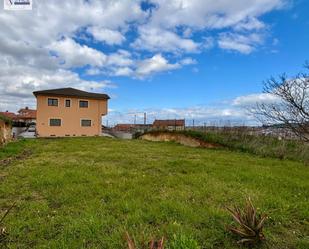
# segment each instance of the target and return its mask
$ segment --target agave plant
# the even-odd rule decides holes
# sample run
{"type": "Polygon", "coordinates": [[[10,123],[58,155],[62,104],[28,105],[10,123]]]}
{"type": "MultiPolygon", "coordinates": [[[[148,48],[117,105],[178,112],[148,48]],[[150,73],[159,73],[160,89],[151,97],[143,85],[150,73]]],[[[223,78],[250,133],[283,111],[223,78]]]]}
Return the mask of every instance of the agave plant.
{"type": "Polygon", "coordinates": [[[228,230],[237,235],[242,238],[237,243],[252,246],[261,242],[265,239],[263,232],[263,227],[267,217],[265,214],[261,215],[257,214],[256,208],[253,205],[249,197],[246,202],[245,206],[243,210],[237,207],[232,208],[226,208],[231,214],[234,220],[238,223],[239,227],[229,226],[228,230]]]}
{"type": "MultiPolygon", "coordinates": [[[[164,249],[164,237],[162,237],[161,240],[157,241],[153,239],[148,243],[149,249],[164,249]]],[[[128,245],[128,249],[137,249],[137,248],[134,242],[129,235],[127,231],[126,234],[126,238],[128,245]]]]}

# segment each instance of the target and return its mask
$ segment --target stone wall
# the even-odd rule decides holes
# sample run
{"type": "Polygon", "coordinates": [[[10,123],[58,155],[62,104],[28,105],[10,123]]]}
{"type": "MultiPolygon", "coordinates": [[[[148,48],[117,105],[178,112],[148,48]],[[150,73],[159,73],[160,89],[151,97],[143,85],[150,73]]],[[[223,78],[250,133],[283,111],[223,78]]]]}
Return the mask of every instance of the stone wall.
{"type": "Polygon", "coordinates": [[[6,124],[4,121],[0,120],[0,146],[1,146],[8,142],[12,139],[12,134],[11,136],[12,130],[12,128],[10,124],[6,124]]]}

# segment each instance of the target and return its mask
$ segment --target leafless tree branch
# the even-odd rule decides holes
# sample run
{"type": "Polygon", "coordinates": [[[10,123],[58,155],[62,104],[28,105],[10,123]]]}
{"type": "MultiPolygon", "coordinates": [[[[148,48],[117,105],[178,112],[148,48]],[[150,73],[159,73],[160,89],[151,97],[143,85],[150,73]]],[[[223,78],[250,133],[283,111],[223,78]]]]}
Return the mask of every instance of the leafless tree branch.
{"type": "MultiPolygon", "coordinates": [[[[292,78],[288,78],[286,74],[283,74],[277,78],[273,77],[264,82],[264,93],[266,93],[275,96],[278,100],[272,103],[257,103],[255,107],[250,110],[255,117],[265,125],[284,124],[286,128],[290,129],[296,136],[305,141],[309,142],[309,73],[300,73],[292,78]]],[[[309,62],[306,62],[305,67],[309,72],[309,62]]]]}

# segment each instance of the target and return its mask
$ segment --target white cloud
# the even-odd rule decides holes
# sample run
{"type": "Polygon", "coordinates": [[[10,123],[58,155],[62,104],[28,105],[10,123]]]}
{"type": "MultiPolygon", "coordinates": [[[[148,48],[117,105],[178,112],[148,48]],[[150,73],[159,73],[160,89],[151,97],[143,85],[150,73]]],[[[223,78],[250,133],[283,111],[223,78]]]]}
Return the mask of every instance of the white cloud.
{"type": "Polygon", "coordinates": [[[197,64],[197,61],[193,59],[188,57],[189,58],[185,58],[180,61],[180,64],[183,65],[192,65],[197,64]]]}
{"type": "Polygon", "coordinates": [[[56,52],[60,59],[66,67],[79,67],[87,65],[102,67],[106,62],[107,58],[105,54],[99,51],[84,45],[77,44],[73,39],[67,38],[64,39],[53,43],[49,47],[52,51],[56,52]]]}
{"type": "Polygon", "coordinates": [[[118,76],[130,76],[134,75],[134,73],[133,69],[132,69],[128,67],[122,67],[118,68],[115,68],[114,73],[113,71],[113,75],[118,76]]]}
{"type": "Polygon", "coordinates": [[[258,93],[256,94],[251,94],[237,97],[231,100],[227,100],[220,103],[209,105],[203,105],[186,107],[182,108],[178,107],[154,108],[143,109],[125,110],[121,111],[113,110],[113,112],[108,115],[108,119],[116,124],[119,123],[133,123],[133,116],[137,115],[137,122],[143,123],[143,113],[147,112],[147,120],[151,123],[155,119],[186,119],[187,125],[192,125],[192,120],[194,119],[196,125],[205,125],[203,124],[220,126],[227,125],[261,125],[247,110],[248,107],[255,105],[258,103],[273,103],[279,100],[275,96],[268,94],[258,93]]]}
{"type": "Polygon", "coordinates": [[[229,107],[220,107],[198,106],[191,106],[193,107],[177,108],[160,108],[138,109],[122,111],[114,110],[105,118],[109,120],[109,124],[112,125],[119,123],[133,123],[134,118],[135,114],[137,118],[137,123],[143,123],[143,113],[147,112],[147,119],[148,123],[152,123],[156,119],[185,119],[187,125],[192,125],[193,118],[196,126],[205,124],[210,125],[221,125],[221,126],[229,124],[236,125],[242,125],[244,124],[249,125],[258,124],[252,117],[248,115],[244,109],[229,107]]]}
{"type": "Polygon", "coordinates": [[[178,69],[186,65],[191,65],[197,63],[193,58],[186,58],[186,54],[200,52],[212,48],[216,43],[223,49],[236,51],[247,54],[257,49],[259,45],[263,44],[263,32],[268,26],[259,18],[264,14],[275,9],[281,8],[288,0],[233,0],[149,0],[157,6],[151,10],[144,11],[141,7],[142,0],[93,0],[89,1],[81,0],[55,0],[51,1],[34,1],[33,11],[5,11],[0,7],[0,31],[1,35],[0,44],[0,108],[16,105],[18,96],[22,96],[25,101],[32,98],[32,90],[37,89],[70,86],[86,89],[99,89],[110,85],[103,81],[88,81],[81,78],[84,72],[75,73],[76,68],[88,68],[85,73],[90,75],[111,76],[125,76],[143,78],[153,74],[178,69]],[[103,51],[101,43],[110,44],[110,49],[103,51]],[[218,37],[209,35],[213,33],[222,33],[223,28],[225,32],[218,37]],[[89,32],[94,38],[89,40],[89,32]],[[134,45],[128,46],[129,41],[134,45]],[[79,43],[83,37],[83,44],[79,43]]]}
{"type": "Polygon", "coordinates": [[[179,68],[181,66],[178,64],[170,64],[161,54],[157,54],[152,57],[139,62],[135,73],[137,76],[142,78],[149,75],[160,72],[172,70],[179,68]]]}
{"type": "Polygon", "coordinates": [[[234,106],[238,106],[249,107],[257,104],[258,103],[273,103],[278,101],[278,98],[275,96],[271,94],[265,93],[261,93],[257,94],[252,94],[238,97],[234,99],[232,103],[234,106]]]}
{"type": "Polygon", "coordinates": [[[96,27],[95,25],[95,27],[91,27],[86,30],[91,34],[92,34],[95,39],[95,40],[104,42],[109,45],[119,45],[123,42],[125,41],[125,37],[119,31],[107,29],[105,28],[96,27]]]}
{"type": "Polygon", "coordinates": [[[259,30],[265,28],[265,24],[256,18],[254,17],[250,17],[243,21],[237,24],[234,28],[236,31],[247,30],[259,30]]]}
{"type": "Polygon", "coordinates": [[[255,33],[247,35],[234,33],[221,33],[219,37],[218,44],[220,48],[227,50],[231,50],[239,52],[245,54],[249,54],[255,50],[257,44],[262,44],[263,42],[263,35],[255,33]]]}
{"type": "Polygon", "coordinates": [[[125,50],[118,50],[117,52],[109,55],[108,57],[107,64],[113,66],[130,66],[134,64],[134,60],[132,58],[131,53],[125,50]]]}
{"type": "Polygon", "coordinates": [[[174,32],[163,29],[155,28],[148,26],[143,26],[139,28],[139,37],[132,45],[133,48],[142,49],[151,51],[156,52],[160,51],[161,52],[172,52],[177,53],[184,52],[188,53],[189,52],[198,52],[200,44],[190,39],[181,37],[174,32]]]}
{"type": "Polygon", "coordinates": [[[222,0],[218,1],[208,0],[151,0],[152,3],[156,4],[157,8],[153,10],[151,24],[157,26],[171,28],[182,26],[192,27],[198,29],[220,29],[234,26],[242,22],[248,18],[256,18],[263,14],[275,9],[281,8],[289,1],[285,0],[239,0],[222,0]]]}
{"type": "Polygon", "coordinates": [[[89,81],[80,79],[79,75],[68,70],[62,69],[53,70],[43,69],[19,65],[7,65],[0,59],[0,111],[5,110],[16,110],[22,105],[34,106],[34,102],[35,100],[32,94],[33,91],[43,89],[48,89],[66,87],[73,87],[84,90],[91,91],[97,91],[101,92],[110,87],[115,87],[115,84],[109,81],[104,80],[98,81],[89,81]]]}

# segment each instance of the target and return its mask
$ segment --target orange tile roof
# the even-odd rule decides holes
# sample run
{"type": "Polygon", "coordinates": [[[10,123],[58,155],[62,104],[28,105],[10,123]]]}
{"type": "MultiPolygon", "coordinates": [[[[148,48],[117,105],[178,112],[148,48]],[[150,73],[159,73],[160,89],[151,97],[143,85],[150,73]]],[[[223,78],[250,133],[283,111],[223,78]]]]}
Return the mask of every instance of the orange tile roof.
{"type": "Polygon", "coordinates": [[[0,112],[0,115],[4,116],[11,119],[15,119],[17,116],[15,113],[6,111],[7,112],[0,112]]]}
{"type": "Polygon", "coordinates": [[[23,119],[36,119],[36,115],[37,111],[32,109],[30,109],[26,107],[27,108],[23,108],[18,111],[19,114],[18,115],[17,114],[18,118],[23,119]]]}

